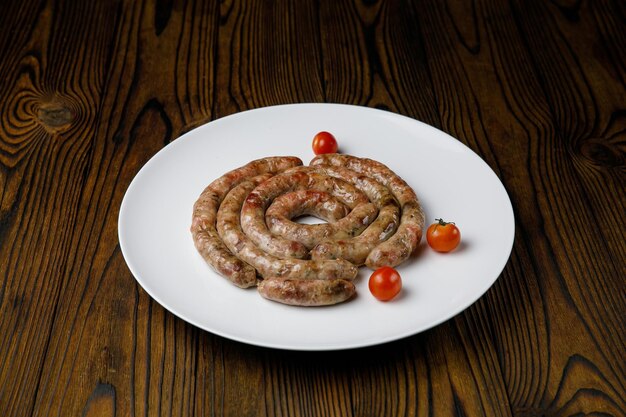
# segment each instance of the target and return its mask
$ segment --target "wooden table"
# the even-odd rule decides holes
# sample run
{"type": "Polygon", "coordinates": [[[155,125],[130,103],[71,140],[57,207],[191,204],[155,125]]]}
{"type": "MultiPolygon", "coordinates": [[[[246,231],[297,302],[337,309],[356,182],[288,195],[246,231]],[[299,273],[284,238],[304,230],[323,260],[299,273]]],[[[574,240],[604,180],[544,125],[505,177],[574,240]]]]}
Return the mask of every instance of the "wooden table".
{"type": "Polygon", "coordinates": [[[0,20],[0,416],[526,416],[626,416],[625,162],[626,136],[626,4],[621,1],[528,0],[424,1],[225,1],[221,2],[43,1],[2,1],[0,20]],[[516,217],[515,244],[508,264],[494,286],[465,312],[426,332],[381,346],[338,352],[281,351],[234,342],[196,328],[163,309],[136,283],[121,253],[116,230],[120,204],[131,179],[152,155],[192,128],[239,111],[270,105],[301,102],[335,102],[382,108],[426,122],[454,136],[478,153],[495,171],[510,194],[516,217]]]}

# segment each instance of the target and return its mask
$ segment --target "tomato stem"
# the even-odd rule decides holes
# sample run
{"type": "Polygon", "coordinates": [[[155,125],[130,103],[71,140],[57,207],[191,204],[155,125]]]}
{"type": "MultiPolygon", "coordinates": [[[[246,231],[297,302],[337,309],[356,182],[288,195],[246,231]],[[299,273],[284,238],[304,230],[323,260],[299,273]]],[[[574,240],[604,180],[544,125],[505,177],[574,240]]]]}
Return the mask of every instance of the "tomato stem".
{"type": "Polygon", "coordinates": [[[447,222],[440,218],[438,220],[437,218],[434,220],[438,222],[437,226],[446,226],[447,224],[451,224],[455,225],[455,223],[453,222],[447,222]]]}

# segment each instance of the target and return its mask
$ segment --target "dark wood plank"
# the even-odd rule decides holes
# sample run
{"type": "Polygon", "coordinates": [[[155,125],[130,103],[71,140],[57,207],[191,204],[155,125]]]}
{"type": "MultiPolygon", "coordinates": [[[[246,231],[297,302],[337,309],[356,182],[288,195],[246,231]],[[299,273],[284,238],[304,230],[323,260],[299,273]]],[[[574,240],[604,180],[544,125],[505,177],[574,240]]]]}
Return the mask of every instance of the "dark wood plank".
{"type": "MultiPolygon", "coordinates": [[[[114,19],[108,25],[111,36],[93,45],[76,42],[82,53],[107,51],[111,58],[93,72],[107,75],[100,89],[98,120],[84,135],[98,138],[87,152],[88,163],[81,173],[85,178],[76,209],[77,217],[69,230],[75,229],[71,248],[77,248],[61,277],[65,283],[60,292],[45,362],[42,367],[34,414],[86,415],[158,415],[167,414],[190,415],[205,408],[203,392],[196,393],[196,370],[204,365],[213,370],[213,359],[199,358],[206,335],[167,312],[146,294],[132,278],[119,251],[117,239],[117,218],[122,197],[133,176],[150,157],[189,127],[207,120],[211,113],[213,81],[213,44],[218,15],[216,5],[190,3],[179,9],[168,3],[147,4],[129,2],[110,6],[114,19]]],[[[59,19],[64,21],[63,12],[59,12],[59,19]]],[[[81,55],[72,58],[80,62],[81,55]]]]}
{"type": "Polygon", "coordinates": [[[626,71],[625,5],[618,1],[431,1],[275,2],[230,0],[218,2],[156,0],[143,2],[2,2],[0,8],[0,138],[0,414],[10,416],[198,415],[277,416],[626,415],[626,364],[624,198],[626,71]],[[482,156],[504,182],[513,202],[518,225],[512,258],[492,289],[464,313],[428,332],[381,346],[342,352],[291,352],[247,346],[201,331],[170,314],[147,295],[134,280],[119,250],[116,228],[120,202],[133,176],[150,157],[183,133],[209,120],[246,109],[282,103],[323,101],[357,104],[386,109],[417,118],[450,133],[482,156]]]}
{"type": "Polygon", "coordinates": [[[250,2],[230,1],[222,4],[220,22],[216,83],[220,93],[216,98],[216,115],[220,117],[242,110],[273,105],[300,102],[316,102],[322,100],[322,86],[320,82],[320,67],[318,19],[314,2],[308,1],[295,4],[288,2],[278,2],[269,7],[263,2],[250,2]]]}
{"type": "MultiPolygon", "coordinates": [[[[198,332],[163,310],[137,286],[124,263],[117,247],[116,221],[119,205],[127,185],[144,162],[177,135],[172,126],[205,121],[210,113],[212,48],[209,26],[216,23],[217,14],[200,8],[171,13],[173,22],[167,23],[167,12],[148,5],[130,3],[118,5],[101,2],[88,9],[70,3],[47,4],[35,20],[28,50],[34,50],[23,59],[13,92],[2,96],[23,101],[7,105],[19,112],[8,125],[32,134],[31,144],[4,164],[13,180],[3,192],[3,206],[11,207],[11,217],[3,216],[3,231],[14,244],[12,253],[3,251],[2,265],[7,265],[2,297],[6,320],[3,324],[2,381],[17,381],[3,386],[1,403],[5,415],[44,414],[76,415],[129,414],[166,409],[188,413],[194,406],[189,400],[194,386],[198,332]],[[193,28],[201,32],[190,47],[189,42],[193,28]],[[10,190],[21,191],[11,202],[10,190]],[[162,58],[180,53],[179,60],[162,58]],[[181,36],[179,29],[184,26],[188,37],[181,36]],[[197,12],[196,26],[189,24],[197,12]],[[168,34],[159,33],[166,26],[170,29],[168,34]]],[[[8,133],[22,139],[26,133],[19,131],[8,133]]],[[[8,154],[13,143],[3,141],[8,154]]]]}
{"type": "MultiPolygon", "coordinates": [[[[560,7],[548,7],[538,3],[518,6],[515,15],[524,34],[532,31],[527,18],[536,13],[545,17],[546,25],[532,25],[533,36],[524,35],[524,40],[529,46],[531,62],[534,66],[547,101],[540,104],[549,111],[554,121],[554,148],[562,150],[562,154],[554,154],[542,161],[546,165],[539,168],[552,188],[545,193],[555,200],[564,200],[545,211],[554,218],[546,229],[555,252],[563,255],[556,257],[560,274],[578,323],[582,322],[577,340],[587,339],[588,348],[576,347],[569,341],[562,341],[570,352],[562,374],[552,407],[565,407],[569,409],[584,405],[592,396],[598,410],[609,409],[625,411],[626,405],[625,355],[626,337],[623,306],[626,302],[624,287],[626,256],[623,235],[625,202],[623,169],[615,169],[614,162],[600,155],[620,155],[620,139],[606,133],[614,129],[624,130],[624,120],[615,120],[615,115],[623,112],[626,95],[623,73],[617,79],[609,78],[603,65],[594,57],[593,49],[611,39],[622,51],[626,46],[621,32],[601,33],[593,16],[594,8],[610,7],[610,2],[596,2],[585,8],[572,3],[560,7]],[[597,391],[592,394],[570,391],[568,397],[562,393],[562,386],[581,384],[576,378],[591,379],[597,391]],[[573,32],[586,33],[579,41],[571,43],[573,32]],[[599,238],[593,240],[586,237],[590,232],[599,238]],[[584,375],[574,376],[573,368],[584,375]]],[[[619,65],[612,64],[615,72],[620,73],[619,65]]],[[[563,322],[573,337],[572,327],[563,322]]]]}
{"type": "MultiPolygon", "coordinates": [[[[0,219],[1,252],[0,259],[2,281],[0,286],[0,402],[4,415],[29,415],[36,410],[42,385],[41,376],[47,359],[54,348],[50,342],[59,310],[58,305],[61,294],[71,290],[77,277],[71,273],[72,264],[81,262],[86,244],[80,207],[91,148],[94,143],[93,127],[97,118],[108,58],[108,50],[104,47],[115,23],[115,9],[102,4],[81,4],[65,10],[64,15],[58,12],[63,5],[25,3],[19,3],[24,9],[13,11],[15,20],[7,23],[6,32],[15,34],[11,41],[3,38],[7,60],[2,62],[1,101],[3,119],[0,140],[0,168],[2,208],[0,219]],[[105,26],[96,25],[97,20],[105,26]]],[[[115,245],[115,235],[111,234],[110,244],[115,245]]],[[[97,232],[97,239],[106,239],[97,232]]]]}
{"type": "MultiPolygon", "coordinates": [[[[521,228],[510,265],[487,298],[492,305],[478,316],[481,323],[492,321],[514,414],[553,412],[600,412],[606,410],[617,415],[624,410],[623,335],[623,265],[604,258],[611,252],[600,239],[588,239],[589,229],[595,228],[594,215],[598,212],[586,204],[586,197],[579,188],[581,172],[576,171],[564,150],[569,147],[562,142],[565,138],[591,135],[597,122],[584,106],[589,106],[609,121],[617,102],[598,108],[570,45],[562,41],[559,33],[541,34],[555,27],[547,10],[535,11],[526,1],[517,11],[499,2],[479,2],[471,15],[476,19],[475,27],[453,27],[469,13],[446,4],[446,13],[436,13],[437,7],[425,7],[422,12],[427,47],[431,47],[433,83],[442,111],[456,114],[449,126],[444,120],[444,128],[478,151],[500,175],[511,194],[521,228]],[[544,55],[543,68],[533,64],[536,55],[544,55]],[[563,390],[564,386],[585,386],[588,390],[563,390]],[[509,112],[489,113],[491,108],[506,108],[509,112]],[[563,115],[557,115],[553,108],[559,108],[563,115]],[[529,177],[523,178],[530,163],[529,177]],[[498,144],[497,137],[508,138],[498,144]],[[550,82],[542,81],[548,76],[553,77],[550,82]]],[[[610,197],[620,187],[613,179],[603,187],[594,184],[597,199],[604,202],[605,212],[616,209],[610,197]]],[[[623,256],[624,251],[617,247],[616,258],[623,256]]]]}

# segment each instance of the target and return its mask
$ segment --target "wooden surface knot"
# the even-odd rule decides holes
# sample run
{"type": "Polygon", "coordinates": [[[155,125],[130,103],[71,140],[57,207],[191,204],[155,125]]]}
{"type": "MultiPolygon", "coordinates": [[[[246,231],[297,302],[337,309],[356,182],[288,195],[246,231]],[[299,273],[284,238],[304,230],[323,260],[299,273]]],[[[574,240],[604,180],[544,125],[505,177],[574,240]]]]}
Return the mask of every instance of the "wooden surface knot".
{"type": "Polygon", "coordinates": [[[591,138],[580,144],[579,149],[580,155],[594,164],[603,167],[612,168],[624,165],[624,152],[616,145],[601,138],[591,138]]]}
{"type": "Polygon", "coordinates": [[[68,129],[76,118],[74,113],[70,107],[59,101],[56,100],[41,104],[37,109],[37,117],[43,127],[50,133],[57,133],[68,129]]]}

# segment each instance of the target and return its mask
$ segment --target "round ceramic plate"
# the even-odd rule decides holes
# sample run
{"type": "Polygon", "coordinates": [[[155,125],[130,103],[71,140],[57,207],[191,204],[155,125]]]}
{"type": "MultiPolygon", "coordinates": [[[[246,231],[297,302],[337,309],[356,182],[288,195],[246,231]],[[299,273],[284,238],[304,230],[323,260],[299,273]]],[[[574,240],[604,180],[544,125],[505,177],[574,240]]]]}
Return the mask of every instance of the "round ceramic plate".
{"type": "Polygon", "coordinates": [[[235,340],[259,346],[298,350],[331,350],[364,347],[404,338],[432,327],[458,314],[485,293],[499,276],[509,258],[514,238],[514,218],[511,203],[501,182],[485,162],[461,142],[424,123],[392,113],[363,107],[333,104],[296,104],[261,108],[224,117],[188,132],[157,153],[139,172],[130,185],[122,202],[119,218],[119,239],[123,255],[138,283],[161,305],[184,320],[210,332],[235,340]],[[425,210],[428,224],[438,217],[455,222],[462,232],[462,243],[453,253],[439,254],[428,248],[424,238],[411,259],[397,268],[403,278],[403,291],[391,302],[379,302],[369,293],[367,281],[371,271],[362,266],[356,280],[357,296],[348,302],[330,307],[294,307],[262,299],[255,289],[240,289],[213,271],[196,251],[189,231],[193,204],[206,186],[225,173],[259,157],[283,155],[299,156],[307,165],[314,155],[311,149],[312,137],[320,130],[331,131],[338,139],[341,153],[374,159],[386,164],[414,188],[425,210]]]}

